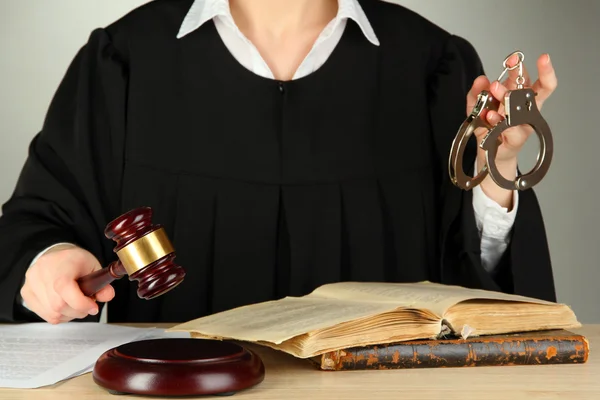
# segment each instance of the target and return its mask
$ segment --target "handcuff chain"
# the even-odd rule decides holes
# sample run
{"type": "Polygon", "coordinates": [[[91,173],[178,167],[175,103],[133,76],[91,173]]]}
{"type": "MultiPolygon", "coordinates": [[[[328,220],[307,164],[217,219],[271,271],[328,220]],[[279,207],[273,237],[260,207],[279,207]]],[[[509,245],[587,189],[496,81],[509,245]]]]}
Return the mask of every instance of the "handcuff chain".
{"type": "Polygon", "coordinates": [[[522,89],[525,82],[525,78],[523,72],[523,68],[525,57],[523,52],[519,51],[515,51],[508,55],[505,59],[503,63],[504,70],[497,79],[499,83],[504,76],[510,71],[512,71],[518,68],[519,70],[518,75],[516,79],[517,89],[522,89]],[[516,64],[510,67],[508,65],[509,60],[515,55],[519,56],[516,64]]]}

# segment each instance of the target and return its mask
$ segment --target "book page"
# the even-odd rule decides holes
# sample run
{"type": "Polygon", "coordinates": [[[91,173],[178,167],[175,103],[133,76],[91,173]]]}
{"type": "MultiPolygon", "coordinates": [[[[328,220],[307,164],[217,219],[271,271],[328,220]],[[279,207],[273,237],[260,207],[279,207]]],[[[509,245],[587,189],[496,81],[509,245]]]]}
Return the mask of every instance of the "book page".
{"type": "Polygon", "coordinates": [[[197,319],[175,326],[167,331],[187,331],[196,333],[206,338],[229,339],[248,341],[263,341],[278,344],[297,336],[321,329],[329,328],[338,324],[391,311],[397,308],[393,303],[375,302],[358,302],[330,298],[302,297],[288,297],[283,299],[241,307],[197,319]]]}
{"type": "Polygon", "coordinates": [[[450,307],[462,301],[474,299],[486,299],[508,301],[516,301],[532,303],[556,305],[553,303],[521,296],[475,289],[469,289],[457,286],[442,285],[429,282],[407,283],[350,282],[342,282],[325,285],[318,288],[307,297],[321,297],[373,302],[382,302],[391,303],[398,307],[426,309],[442,317],[450,307]]]}

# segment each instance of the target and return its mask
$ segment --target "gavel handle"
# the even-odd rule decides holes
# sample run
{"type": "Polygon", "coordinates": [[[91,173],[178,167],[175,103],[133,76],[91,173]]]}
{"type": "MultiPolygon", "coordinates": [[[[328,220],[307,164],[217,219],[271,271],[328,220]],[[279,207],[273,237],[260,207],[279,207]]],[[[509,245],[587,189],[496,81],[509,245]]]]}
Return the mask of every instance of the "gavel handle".
{"type": "Polygon", "coordinates": [[[82,277],[77,280],[78,284],[84,295],[91,296],[95,294],[108,284],[123,277],[126,273],[126,272],[120,261],[114,261],[105,268],[91,273],[82,277]]]}

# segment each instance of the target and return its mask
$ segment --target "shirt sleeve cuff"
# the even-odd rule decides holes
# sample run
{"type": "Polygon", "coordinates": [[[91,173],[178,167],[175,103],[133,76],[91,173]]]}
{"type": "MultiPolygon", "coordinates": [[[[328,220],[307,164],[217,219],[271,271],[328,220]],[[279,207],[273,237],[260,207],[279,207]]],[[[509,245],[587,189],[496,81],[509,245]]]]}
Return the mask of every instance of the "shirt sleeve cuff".
{"type": "Polygon", "coordinates": [[[513,206],[510,211],[505,207],[500,206],[499,204],[490,198],[483,192],[482,188],[478,184],[473,190],[473,205],[477,227],[482,237],[495,238],[495,239],[506,240],[514,224],[519,203],[519,197],[518,190],[513,190],[513,206]]]}

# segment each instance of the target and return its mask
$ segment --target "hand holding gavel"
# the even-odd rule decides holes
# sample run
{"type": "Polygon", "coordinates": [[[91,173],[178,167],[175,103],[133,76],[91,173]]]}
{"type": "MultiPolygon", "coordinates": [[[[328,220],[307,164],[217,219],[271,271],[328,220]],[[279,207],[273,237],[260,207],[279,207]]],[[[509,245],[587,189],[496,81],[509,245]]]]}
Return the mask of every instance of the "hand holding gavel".
{"type": "Polygon", "coordinates": [[[105,229],[106,237],[118,243],[114,250],[119,259],[102,270],[99,263],[92,254],[85,250],[74,246],[56,249],[45,254],[28,270],[21,294],[28,308],[50,323],[55,324],[97,314],[98,307],[92,296],[99,302],[109,302],[114,296],[114,291],[109,283],[128,274],[131,281],[138,281],[138,297],[145,299],[151,299],[167,292],[179,284],[185,277],[184,269],[174,263],[175,252],[162,227],[151,223],[152,213],[151,208],[143,207],[131,211],[110,222],[105,229]]]}

